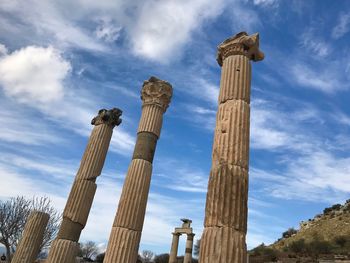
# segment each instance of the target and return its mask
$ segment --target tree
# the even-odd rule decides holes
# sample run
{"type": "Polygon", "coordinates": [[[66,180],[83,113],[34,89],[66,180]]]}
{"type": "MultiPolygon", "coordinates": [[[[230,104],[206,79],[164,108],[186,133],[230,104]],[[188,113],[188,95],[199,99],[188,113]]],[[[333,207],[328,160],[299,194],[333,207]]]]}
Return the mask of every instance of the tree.
{"type": "Polygon", "coordinates": [[[148,263],[152,262],[153,256],[154,258],[154,253],[152,251],[148,250],[144,250],[143,252],[142,250],[142,259],[144,263],[148,263]]]}
{"type": "Polygon", "coordinates": [[[34,210],[48,213],[50,216],[49,222],[44,234],[44,240],[41,246],[41,250],[48,247],[58,231],[58,224],[60,217],[56,211],[51,205],[51,201],[47,197],[27,199],[22,196],[18,196],[5,201],[0,201],[0,243],[5,246],[8,261],[11,262],[11,256],[15,251],[18,243],[22,236],[23,231],[29,215],[34,210]]]}
{"type": "Polygon", "coordinates": [[[164,254],[156,255],[154,259],[154,263],[168,263],[169,261],[169,254],[165,253],[167,254],[164,254]]]}
{"type": "Polygon", "coordinates": [[[297,229],[296,231],[294,228],[289,228],[287,231],[283,232],[282,237],[284,238],[288,238],[292,236],[297,233],[297,229]]]}
{"type": "Polygon", "coordinates": [[[98,252],[98,248],[95,242],[91,241],[87,241],[89,242],[83,243],[81,244],[80,249],[80,255],[85,259],[87,259],[92,260],[92,256],[93,258],[98,252]]]}

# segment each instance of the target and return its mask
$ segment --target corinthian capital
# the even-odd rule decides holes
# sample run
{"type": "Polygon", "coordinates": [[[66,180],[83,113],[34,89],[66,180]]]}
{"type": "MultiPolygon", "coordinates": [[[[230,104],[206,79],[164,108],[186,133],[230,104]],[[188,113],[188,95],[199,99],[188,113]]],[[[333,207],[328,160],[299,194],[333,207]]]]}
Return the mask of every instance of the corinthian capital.
{"type": "Polygon", "coordinates": [[[165,112],[167,108],[168,107],[171,100],[172,94],[172,88],[171,84],[165,81],[164,81],[152,76],[149,80],[144,81],[143,86],[141,93],[141,98],[143,102],[143,105],[155,104],[158,105],[163,108],[165,112]]]}
{"type": "Polygon", "coordinates": [[[259,50],[259,34],[257,33],[249,36],[246,32],[241,32],[219,44],[218,49],[217,60],[220,66],[222,66],[224,59],[232,55],[245,55],[250,59],[254,61],[259,61],[264,59],[264,53],[259,50]]]}
{"type": "Polygon", "coordinates": [[[109,110],[103,109],[99,110],[98,115],[92,119],[91,124],[96,126],[101,124],[105,124],[113,126],[118,126],[122,121],[122,119],[120,119],[121,114],[122,116],[122,112],[120,109],[116,108],[113,108],[109,110]]]}

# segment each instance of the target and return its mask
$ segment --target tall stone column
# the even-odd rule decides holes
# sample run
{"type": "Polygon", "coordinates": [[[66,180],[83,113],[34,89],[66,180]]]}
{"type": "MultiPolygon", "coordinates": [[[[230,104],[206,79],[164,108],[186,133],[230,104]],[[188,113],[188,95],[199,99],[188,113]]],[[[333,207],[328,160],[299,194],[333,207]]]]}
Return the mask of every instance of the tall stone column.
{"type": "Polygon", "coordinates": [[[249,157],[250,100],[251,65],[249,60],[258,61],[263,59],[264,55],[259,49],[259,34],[249,36],[244,31],[220,43],[218,50],[218,63],[222,68],[218,108],[212,155],[212,166],[209,179],[205,213],[204,230],[202,237],[199,257],[200,263],[241,263],[246,262],[246,244],[245,240],[247,228],[248,169],[249,157]]]}
{"type": "Polygon", "coordinates": [[[14,263],[34,263],[40,251],[44,236],[44,233],[49,220],[49,214],[37,211],[33,211],[29,216],[21,239],[11,262],[14,263]]]}
{"type": "Polygon", "coordinates": [[[143,102],[141,119],[139,123],[137,139],[132,159],[127,173],[110,237],[104,260],[105,263],[134,263],[137,259],[139,244],[141,236],[150,184],[152,171],[152,164],[158,138],[159,138],[162,125],[163,116],[170,102],[172,95],[172,87],[168,82],[160,80],[152,76],[149,80],[144,82],[141,94],[141,98],[143,102]]]}
{"type": "Polygon", "coordinates": [[[193,245],[193,241],[195,234],[191,233],[189,234],[187,234],[186,248],[185,250],[184,263],[192,263],[192,255],[193,245]]]}
{"type": "Polygon", "coordinates": [[[113,131],[113,128],[121,123],[120,117],[123,112],[116,108],[109,110],[100,110],[97,116],[91,122],[94,127],[84,154],[78,171],[70,193],[63,213],[63,219],[56,239],[52,244],[47,261],[49,263],[73,263],[78,252],[79,247],[78,243],[82,229],[85,227],[96,190],[97,186],[95,182],[97,178],[101,173],[109,146],[113,131]]]}
{"type": "Polygon", "coordinates": [[[173,235],[172,243],[171,248],[169,259],[169,263],[177,263],[178,248],[179,242],[179,237],[182,235],[179,233],[174,232],[173,235]]]}

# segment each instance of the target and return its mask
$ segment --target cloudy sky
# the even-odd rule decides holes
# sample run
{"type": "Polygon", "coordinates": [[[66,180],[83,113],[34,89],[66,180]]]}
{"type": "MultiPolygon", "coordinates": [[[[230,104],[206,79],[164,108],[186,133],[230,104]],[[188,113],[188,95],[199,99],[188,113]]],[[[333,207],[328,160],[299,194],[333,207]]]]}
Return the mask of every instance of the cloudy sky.
{"type": "Polygon", "coordinates": [[[349,1],[247,0],[188,0],[70,0],[52,1],[30,0],[1,0],[0,5],[0,182],[0,200],[19,195],[49,196],[57,208],[62,211],[92,127],[89,122],[99,109],[117,107],[123,110],[123,122],[115,131],[102,175],[97,180],[98,188],[88,223],[81,237],[82,241],[92,240],[98,242],[102,249],[106,245],[135,141],[137,127],[141,111],[140,91],[143,81],[153,75],[170,82],[174,89],[173,101],[165,115],[162,133],[157,148],[147,212],[140,250],[149,249],[159,253],[169,251],[172,231],[182,217],[192,218],[197,239],[203,228],[204,207],[210,164],[220,73],[216,60],[216,48],[219,43],[238,32],[260,33],[261,49],[267,55],[264,61],[253,64],[251,116],[251,140],[248,245],[251,248],[263,242],[270,243],[280,237],[281,232],[321,212],[324,207],[350,198],[350,105],[350,5],[349,1]]]}

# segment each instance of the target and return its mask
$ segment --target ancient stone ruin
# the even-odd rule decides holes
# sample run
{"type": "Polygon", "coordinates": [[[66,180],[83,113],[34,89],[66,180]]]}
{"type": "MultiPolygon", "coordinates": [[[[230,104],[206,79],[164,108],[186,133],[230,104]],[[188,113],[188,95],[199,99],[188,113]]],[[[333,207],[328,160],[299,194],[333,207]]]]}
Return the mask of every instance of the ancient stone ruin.
{"type": "Polygon", "coordinates": [[[249,153],[250,103],[250,93],[251,69],[250,60],[259,61],[263,59],[264,55],[259,49],[259,34],[249,36],[244,31],[224,41],[219,45],[217,60],[222,69],[220,85],[219,102],[212,154],[212,166],[210,174],[205,211],[204,230],[201,240],[199,259],[201,263],[239,263],[246,262],[246,244],[245,240],[247,228],[248,171],[249,153]]]}
{"type": "Polygon", "coordinates": [[[117,263],[136,262],[137,258],[140,239],[143,226],[150,184],[152,172],[152,164],[157,142],[161,131],[163,116],[171,100],[172,94],[172,87],[168,82],[152,77],[144,82],[141,94],[141,98],[143,102],[142,109],[142,113],[138,128],[137,139],[132,159],[126,176],[115,219],[113,225],[104,261],[106,263],[117,263]]]}
{"type": "Polygon", "coordinates": [[[173,238],[171,248],[169,260],[169,263],[176,263],[178,262],[177,257],[178,252],[179,238],[182,234],[186,234],[187,236],[185,255],[183,263],[191,263],[192,261],[193,240],[195,235],[192,230],[191,225],[192,221],[188,219],[181,219],[183,222],[182,227],[178,228],[175,228],[175,231],[171,234],[173,234],[173,238]]]}
{"type": "Polygon", "coordinates": [[[91,122],[94,126],[87,146],[69,196],[63,214],[63,219],[57,237],[52,244],[47,261],[49,263],[73,263],[78,253],[79,246],[78,242],[82,230],[86,224],[97,186],[95,182],[97,178],[101,173],[109,146],[113,131],[113,128],[121,123],[120,117],[123,112],[116,108],[109,110],[102,109],[95,118],[91,122]]]}
{"type": "MultiPolygon", "coordinates": [[[[219,44],[217,61],[222,68],[218,109],[212,155],[212,165],[209,181],[205,212],[204,231],[202,236],[199,259],[201,263],[246,263],[247,256],[246,245],[248,185],[249,153],[251,60],[260,62],[265,56],[259,49],[259,35],[242,32],[219,44]]],[[[144,220],[152,173],[152,163],[162,126],[163,116],[169,105],[173,94],[172,86],[165,81],[152,77],[144,82],[141,93],[142,105],[142,113],[137,132],[137,139],[132,158],[125,180],[116,215],[113,224],[104,261],[106,263],[136,263],[144,220]]],[[[110,110],[100,110],[97,116],[91,121],[94,126],[64,210],[62,223],[57,236],[52,244],[47,263],[71,263],[75,262],[79,246],[78,241],[87,221],[96,190],[96,179],[101,173],[109,146],[114,127],[121,123],[121,110],[115,108],[110,110]]],[[[48,218],[46,214],[35,212],[28,221],[23,236],[12,262],[33,262],[37,254],[48,218]]],[[[184,263],[191,263],[194,234],[191,227],[192,220],[182,219],[183,223],[182,227],[176,228],[173,234],[169,263],[176,263],[180,236],[186,233],[187,239],[184,263]]]]}
{"type": "Polygon", "coordinates": [[[29,216],[26,224],[24,230],[21,240],[20,240],[13,258],[11,262],[14,263],[34,263],[40,251],[41,246],[43,241],[45,230],[49,220],[49,214],[42,212],[37,211],[33,211],[29,216]]]}

